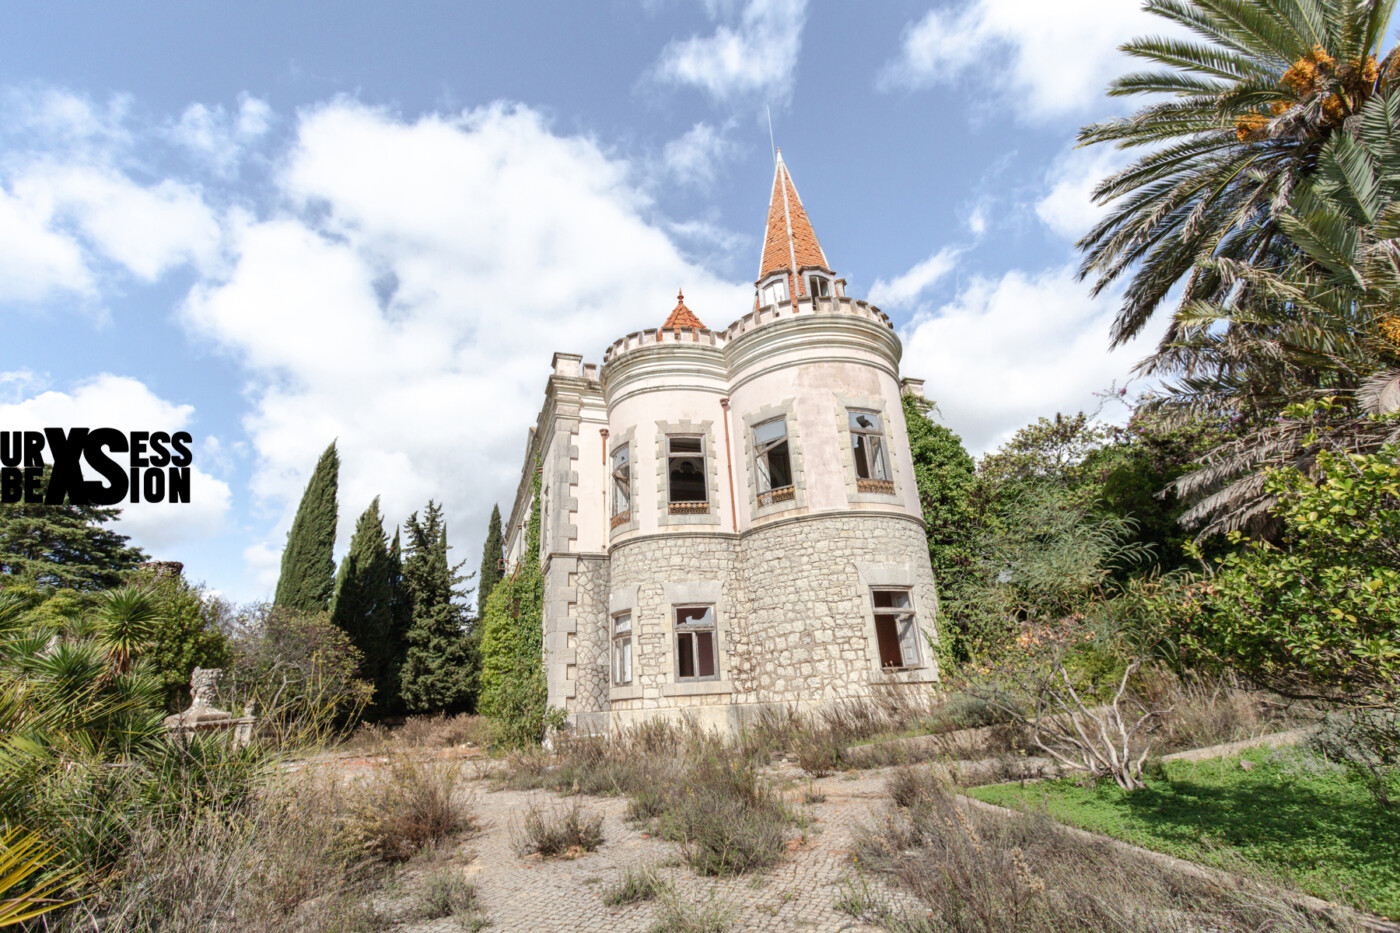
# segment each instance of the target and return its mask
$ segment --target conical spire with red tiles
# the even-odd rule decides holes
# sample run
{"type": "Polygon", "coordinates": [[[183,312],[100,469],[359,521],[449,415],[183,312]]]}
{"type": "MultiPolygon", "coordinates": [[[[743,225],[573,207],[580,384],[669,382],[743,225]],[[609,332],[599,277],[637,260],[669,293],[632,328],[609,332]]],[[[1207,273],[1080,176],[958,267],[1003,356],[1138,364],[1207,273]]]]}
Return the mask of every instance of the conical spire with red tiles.
{"type": "Polygon", "coordinates": [[[790,294],[805,295],[807,290],[798,272],[805,268],[818,268],[830,272],[830,267],[782,157],[780,148],[776,154],[775,175],[769,209],[758,278],[759,282],[776,272],[784,271],[788,273],[790,294]]]}
{"type": "Polygon", "coordinates": [[[683,291],[678,290],[678,303],[664,323],[661,329],[686,329],[690,328],[702,330],[706,328],[695,314],[684,304],[683,291]]]}

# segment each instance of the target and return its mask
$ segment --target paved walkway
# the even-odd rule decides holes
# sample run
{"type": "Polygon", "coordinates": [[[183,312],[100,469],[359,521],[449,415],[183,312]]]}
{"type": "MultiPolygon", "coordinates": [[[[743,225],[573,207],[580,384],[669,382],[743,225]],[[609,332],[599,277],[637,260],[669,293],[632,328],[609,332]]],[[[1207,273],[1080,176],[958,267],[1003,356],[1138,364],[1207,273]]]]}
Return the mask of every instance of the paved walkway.
{"type": "MultiPolygon", "coordinates": [[[[545,792],[490,791],[484,782],[472,782],[478,826],[453,863],[477,888],[494,931],[529,933],[646,933],[654,923],[657,906],[653,901],[625,907],[605,907],[602,894],[630,868],[660,864],[662,875],[670,879],[684,901],[717,902],[730,914],[732,931],[826,933],[874,933],[875,929],[833,909],[841,878],[851,876],[850,852],[857,827],[876,820],[886,803],[885,772],[870,772],[852,781],[839,776],[815,782],[814,792],[827,794],[823,803],[801,804],[807,786],[805,781],[788,793],[793,806],[800,806],[811,822],[802,840],[794,840],[785,859],[765,874],[721,879],[698,878],[681,860],[678,845],[648,836],[641,828],[624,820],[626,798],[561,797],[545,792]],[[604,844],[597,850],[573,860],[543,860],[518,857],[513,841],[521,816],[531,804],[564,808],[579,800],[586,810],[603,815],[604,844]]],[[[396,929],[420,933],[446,933],[459,929],[452,919],[407,924],[396,929]]]]}

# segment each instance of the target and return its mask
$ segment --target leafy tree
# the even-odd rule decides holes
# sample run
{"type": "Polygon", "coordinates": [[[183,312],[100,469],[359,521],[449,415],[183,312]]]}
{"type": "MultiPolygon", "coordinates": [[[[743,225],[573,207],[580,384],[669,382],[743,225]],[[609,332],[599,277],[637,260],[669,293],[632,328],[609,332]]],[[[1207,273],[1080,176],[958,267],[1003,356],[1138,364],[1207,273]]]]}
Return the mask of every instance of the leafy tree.
{"type": "Polygon", "coordinates": [[[251,704],[262,719],[282,727],[320,729],[329,721],[353,719],[371,699],[373,686],[358,676],[363,658],[350,639],[324,612],[307,612],[273,604],[257,604],[246,609],[238,623],[238,632],[233,641],[235,656],[233,675],[228,681],[232,706],[251,704]]]}
{"type": "Polygon", "coordinates": [[[306,612],[326,611],[334,591],[335,564],[333,558],[337,516],[337,495],[339,460],[336,445],[333,441],[320,457],[305,491],[288,535],[288,540],[282,556],[281,569],[274,599],[274,604],[306,612]]]}
{"type": "Polygon", "coordinates": [[[154,632],[147,654],[156,676],[160,678],[164,708],[174,712],[187,705],[191,674],[194,668],[225,668],[232,661],[232,651],[219,623],[229,609],[220,599],[176,574],[156,574],[141,570],[131,581],[151,593],[156,614],[154,632]]]}
{"type": "Polygon", "coordinates": [[[1279,498],[1275,510],[1286,528],[1278,546],[1257,540],[1224,558],[1212,576],[1197,582],[1191,599],[1179,610],[1191,647],[1283,695],[1341,700],[1345,702],[1394,708],[1400,701],[1400,521],[1400,445],[1391,444],[1374,453],[1341,455],[1326,450],[1319,454],[1316,480],[1296,470],[1280,470],[1268,478],[1269,490],[1279,498]]]}
{"type": "Polygon", "coordinates": [[[397,699],[397,667],[393,651],[393,605],[394,575],[377,496],[358,520],[348,551],[340,566],[330,612],[331,621],[347,634],[362,656],[360,676],[375,685],[375,703],[380,712],[397,699]]]}
{"type": "Polygon", "coordinates": [[[506,745],[521,746],[541,740],[548,721],[547,692],[543,659],[543,611],[544,581],[539,559],[540,519],[539,511],[540,475],[535,471],[532,510],[527,528],[524,554],[512,572],[494,588],[482,611],[480,712],[496,721],[498,737],[506,745]]]}
{"type": "Polygon", "coordinates": [[[1020,428],[1007,443],[994,453],[986,455],[979,466],[980,474],[995,485],[1031,482],[1048,482],[1070,489],[1078,489],[1096,478],[1090,458],[1112,441],[1112,429],[1098,421],[1097,417],[1081,412],[1071,416],[1058,413],[1052,418],[1041,417],[1033,424],[1020,428]]]}
{"type": "Polygon", "coordinates": [[[407,647],[400,676],[400,690],[406,707],[413,711],[468,709],[476,691],[477,671],[467,617],[461,603],[470,591],[458,588],[466,578],[458,573],[463,564],[452,565],[449,561],[445,527],[440,506],[430,500],[421,521],[416,512],[407,519],[407,556],[403,563],[403,585],[412,619],[406,635],[407,647]]]}
{"type": "MultiPolygon", "coordinates": [[[[1226,302],[1240,297],[1220,265],[1202,264],[1207,259],[1234,262],[1278,261],[1294,251],[1275,213],[1278,202],[1311,170],[1324,143],[1375,94],[1387,92],[1397,77],[1395,54],[1378,64],[1376,58],[1395,0],[1148,0],[1144,8],[1184,29],[1192,39],[1152,37],[1131,41],[1123,50],[1159,70],[1131,73],[1113,81],[1109,96],[1151,95],[1152,102],[1130,115],[1085,127],[1078,136],[1083,143],[1111,143],[1122,149],[1146,149],[1148,153],[1098,184],[1095,198],[1110,205],[1107,216],[1078,243],[1085,254],[1080,274],[1094,277],[1096,293],[1132,270],[1113,332],[1115,345],[1136,336],[1172,288],[1184,280],[1183,309],[1198,301],[1226,302]]],[[[1178,335],[1180,321],[1169,330],[1160,361],[1181,360],[1168,346],[1178,335]]]]}
{"type": "Polygon", "coordinates": [[[907,394],[902,399],[915,475],[924,520],[926,524],[931,558],[936,579],[940,579],[944,571],[967,566],[971,563],[970,547],[972,512],[970,501],[977,481],[975,463],[963,446],[960,437],[945,426],[933,422],[924,410],[928,403],[907,394]]]}
{"type": "Polygon", "coordinates": [[[493,505],[480,568],[478,575],[477,596],[478,616],[491,591],[504,575],[501,566],[503,554],[503,538],[499,505],[493,505]]]}
{"type": "Polygon", "coordinates": [[[38,586],[82,590],[106,589],[119,586],[122,573],[148,558],[141,550],[128,545],[128,538],[105,526],[119,519],[120,509],[72,504],[65,500],[64,504],[0,504],[0,586],[26,581],[38,586]]]}

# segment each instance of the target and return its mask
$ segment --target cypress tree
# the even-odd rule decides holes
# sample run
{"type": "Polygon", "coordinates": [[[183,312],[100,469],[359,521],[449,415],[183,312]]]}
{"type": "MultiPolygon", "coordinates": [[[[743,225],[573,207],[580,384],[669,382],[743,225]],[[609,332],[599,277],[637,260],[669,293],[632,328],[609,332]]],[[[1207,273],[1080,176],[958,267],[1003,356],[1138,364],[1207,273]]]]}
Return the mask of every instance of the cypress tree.
{"type": "Polygon", "coordinates": [[[347,553],[340,566],[330,612],[332,622],[345,632],[362,656],[360,676],[375,685],[375,706],[381,712],[386,701],[396,694],[388,675],[393,660],[390,640],[392,635],[393,585],[389,552],[377,496],[359,519],[347,553]]]}
{"type": "Polygon", "coordinates": [[[503,575],[500,563],[503,553],[503,539],[499,505],[493,505],[478,576],[477,595],[477,607],[478,617],[482,614],[484,606],[492,591],[503,575]]]}
{"type": "Polygon", "coordinates": [[[339,459],[334,441],[320,457],[299,505],[282,557],[281,570],[274,600],[277,605],[309,612],[325,612],[334,591],[335,565],[333,559],[337,514],[337,494],[339,459]]]}
{"type": "Polygon", "coordinates": [[[469,591],[459,587],[466,579],[458,573],[463,564],[450,564],[441,507],[430,500],[421,521],[416,512],[407,519],[407,555],[403,562],[403,584],[411,619],[406,635],[407,644],[399,684],[405,707],[414,712],[467,709],[472,701],[476,683],[466,611],[458,600],[464,600],[469,591]]]}
{"type": "Polygon", "coordinates": [[[403,567],[400,529],[396,525],[394,537],[388,551],[390,601],[389,626],[385,648],[385,692],[378,703],[381,710],[397,712],[402,709],[400,679],[407,647],[407,634],[411,621],[410,609],[403,581],[403,567]]]}

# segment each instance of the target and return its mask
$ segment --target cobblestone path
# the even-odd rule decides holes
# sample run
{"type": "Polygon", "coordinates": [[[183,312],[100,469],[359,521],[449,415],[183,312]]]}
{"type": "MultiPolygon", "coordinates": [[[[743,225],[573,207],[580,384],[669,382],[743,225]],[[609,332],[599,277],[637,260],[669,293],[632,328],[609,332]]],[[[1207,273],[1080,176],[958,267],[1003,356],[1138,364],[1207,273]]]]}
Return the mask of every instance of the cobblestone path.
{"type": "MultiPolygon", "coordinates": [[[[826,933],[874,933],[875,929],[833,909],[841,878],[851,876],[850,850],[856,828],[875,819],[888,798],[884,791],[885,774],[877,772],[852,780],[836,777],[817,782],[812,790],[827,797],[822,803],[800,805],[810,821],[802,843],[794,843],[786,857],[766,874],[717,879],[698,877],[681,861],[678,845],[654,838],[624,819],[626,798],[561,797],[545,792],[491,791],[483,782],[472,782],[478,831],[463,844],[463,854],[455,863],[478,889],[493,931],[505,933],[645,933],[653,925],[657,908],[654,902],[611,908],[602,903],[603,892],[630,868],[659,864],[661,874],[671,880],[683,900],[706,902],[713,898],[728,911],[731,931],[826,933]],[[567,807],[577,798],[586,810],[603,815],[604,845],[574,860],[541,860],[518,857],[513,841],[521,816],[533,802],[544,807],[567,807]]],[[[413,933],[448,933],[458,928],[448,919],[397,927],[413,933]]],[[[789,794],[791,800],[800,801],[807,788],[804,782],[789,794]]]]}

